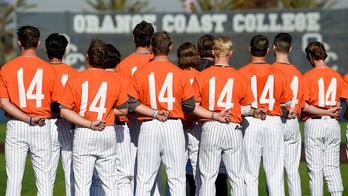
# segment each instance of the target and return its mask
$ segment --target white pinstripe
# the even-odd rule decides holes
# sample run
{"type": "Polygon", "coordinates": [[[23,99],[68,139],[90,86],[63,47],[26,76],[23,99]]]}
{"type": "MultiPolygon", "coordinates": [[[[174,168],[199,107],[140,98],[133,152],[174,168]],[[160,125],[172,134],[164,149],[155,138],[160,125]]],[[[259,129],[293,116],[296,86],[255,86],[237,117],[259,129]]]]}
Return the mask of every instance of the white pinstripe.
{"type": "Polygon", "coordinates": [[[302,194],[301,185],[301,181],[298,169],[299,169],[299,165],[301,156],[301,139],[300,128],[298,118],[292,119],[288,119],[282,118],[284,129],[284,164],[286,175],[289,196],[301,196],[302,194]]]}
{"type": "Polygon", "coordinates": [[[90,196],[90,189],[92,178],[94,168],[95,168],[102,182],[103,190],[106,196],[113,195],[117,195],[116,180],[117,179],[116,172],[116,152],[117,145],[115,141],[116,134],[115,133],[114,126],[108,126],[102,131],[94,131],[87,128],[81,128],[79,127],[75,129],[75,132],[73,144],[73,165],[75,181],[75,192],[76,196],[90,196]]]}
{"type": "Polygon", "coordinates": [[[244,131],[244,170],[246,190],[246,194],[249,196],[258,196],[258,179],[260,163],[262,158],[263,167],[266,173],[269,196],[281,196],[285,195],[283,174],[284,162],[283,140],[284,134],[281,120],[279,116],[267,116],[265,120],[256,119],[252,117],[244,117],[242,124],[244,131]]]}
{"type": "Polygon", "coordinates": [[[170,195],[183,196],[186,194],[185,186],[186,188],[185,167],[185,139],[181,120],[173,120],[169,119],[163,123],[157,120],[147,121],[142,123],[140,130],[138,145],[138,160],[137,169],[137,179],[136,196],[146,196],[151,194],[151,189],[152,189],[162,161],[166,168],[168,182],[170,195]]]}
{"type": "Polygon", "coordinates": [[[342,195],[343,187],[339,164],[340,164],[340,136],[341,138],[340,126],[337,120],[329,117],[324,117],[324,119],[307,119],[304,124],[305,137],[304,140],[305,155],[310,179],[310,183],[311,195],[315,196],[319,196],[323,195],[323,176],[327,183],[329,192],[333,195],[334,194],[342,195]]]}
{"type": "Polygon", "coordinates": [[[199,193],[200,196],[208,196],[215,195],[216,191],[215,186],[215,181],[217,177],[222,159],[225,166],[231,186],[231,195],[244,195],[244,181],[242,167],[243,156],[242,153],[243,145],[242,141],[243,141],[242,131],[235,128],[240,125],[236,123],[205,122],[202,127],[202,132],[199,153],[199,164],[200,176],[202,184],[199,193]]]}
{"type": "Polygon", "coordinates": [[[196,170],[198,158],[199,145],[202,129],[202,124],[199,122],[195,122],[192,128],[190,129],[186,129],[184,133],[185,133],[185,140],[186,152],[185,150],[186,158],[186,162],[188,162],[186,168],[186,173],[193,175],[194,178],[196,178],[196,170]]]}
{"type": "Polygon", "coordinates": [[[7,178],[6,196],[21,196],[22,181],[24,172],[27,153],[30,152],[31,160],[36,177],[37,195],[40,196],[52,196],[51,171],[50,172],[51,157],[51,143],[49,127],[51,122],[47,121],[45,126],[41,127],[37,126],[29,126],[29,123],[11,119],[7,122],[5,144],[5,154],[7,178]]]}
{"type": "Polygon", "coordinates": [[[65,178],[65,182],[66,196],[74,195],[75,190],[74,189],[74,179],[72,165],[72,156],[73,134],[72,125],[68,120],[61,118],[56,119],[49,119],[51,126],[50,131],[51,129],[51,138],[52,154],[51,165],[52,167],[51,172],[52,190],[55,182],[56,175],[59,159],[60,153],[62,156],[62,165],[64,173],[65,178]]]}
{"type": "Polygon", "coordinates": [[[132,196],[133,194],[133,190],[132,183],[134,176],[134,165],[130,164],[131,162],[132,164],[133,157],[129,155],[131,155],[131,142],[129,130],[128,125],[124,124],[126,125],[115,125],[116,136],[117,146],[117,185],[118,195],[127,196],[132,196]]]}

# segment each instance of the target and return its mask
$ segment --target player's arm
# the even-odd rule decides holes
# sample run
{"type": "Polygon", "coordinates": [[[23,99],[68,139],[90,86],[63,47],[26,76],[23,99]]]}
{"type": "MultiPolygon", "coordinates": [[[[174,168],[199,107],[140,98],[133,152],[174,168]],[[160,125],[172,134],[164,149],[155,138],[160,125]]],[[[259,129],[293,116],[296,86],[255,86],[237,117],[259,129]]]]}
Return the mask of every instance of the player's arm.
{"type": "Polygon", "coordinates": [[[30,116],[19,109],[14,105],[10,102],[8,98],[0,98],[0,107],[13,118],[21,121],[26,122],[30,125],[33,126],[37,125],[41,126],[45,125],[45,117],[41,116],[30,116]]]}
{"type": "Polygon", "coordinates": [[[139,100],[138,100],[133,97],[129,95],[128,94],[129,99],[128,101],[128,105],[129,111],[134,112],[141,114],[145,116],[151,117],[154,119],[156,119],[162,121],[166,121],[169,115],[169,112],[164,110],[161,110],[159,111],[155,109],[150,108],[139,102],[139,100]]]}
{"type": "Polygon", "coordinates": [[[115,116],[126,116],[128,113],[128,102],[126,102],[124,103],[119,106],[115,108],[114,107],[114,112],[115,116]]]}
{"type": "Polygon", "coordinates": [[[83,127],[98,131],[100,131],[104,129],[105,127],[105,121],[101,120],[91,121],[84,118],[74,111],[62,105],[60,105],[60,113],[61,117],[67,120],[73,124],[83,127]]]}
{"type": "Polygon", "coordinates": [[[320,108],[307,103],[308,102],[305,102],[305,106],[302,111],[313,115],[328,115],[332,117],[338,117],[342,109],[341,105],[340,104],[332,107],[328,109],[320,108]]]}
{"type": "Polygon", "coordinates": [[[220,122],[229,122],[231,117],[231,114],[229,110],[223,110],[218,113],[210,111],[202,107],[199,102],[195,102],[193,95],[192,97],[182,102],[182,107],[184,112],[191,113],[195,114],[195,115],[205,119],[209,119],[216,120],[220,122]]]}

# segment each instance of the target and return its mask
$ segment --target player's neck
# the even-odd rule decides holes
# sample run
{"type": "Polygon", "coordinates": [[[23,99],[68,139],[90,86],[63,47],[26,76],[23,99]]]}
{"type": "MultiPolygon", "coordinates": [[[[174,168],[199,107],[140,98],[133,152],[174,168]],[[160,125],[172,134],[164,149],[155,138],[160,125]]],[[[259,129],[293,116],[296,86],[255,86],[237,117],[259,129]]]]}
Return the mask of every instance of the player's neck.
{"type": "Polygon", "coordinates": [[[290,64],[290,62],[288,58],[288,55],[284,54],[281,54],[277,53],[276,56],[276,62],[284,64],[290,64]]]}
{"type": "Polygon", "coordinates": [[[154,57],[154,61],[169,61],[169,56],[165,55],[155,55],[154,57]]]}
{"type": "Polygon", "coordinates": [[[105,70],[105,71],[110,72],[116,72],[115,69],[116,68],[108,68],[106,69],[105,70]]]}
{"type": "Polygon", "coordinates": [[[24,48],[22,49],[21,50],[21,56],[28,57],[32,57],[30,58],[34,57],[37,57],[36,49],[29,49],[25,50],[24,48]]]}
{"type": "Polygon", "coordinates": [[[251,63],[268,63],[266,61],[266,57],[264,56],[265,57],[260,57],[252,56],[251,59],[251,63]]]}
{"type": "Polygon", "coordinates": [[[218,66],[225,67],[229,67],[228,60],[228,58],[215,58],[215,65],[218,66]]]}
{"type": "Polygon", "coordinates": [[[63,63],[61,59],[55,58],[51,58],[53,59],[49,59],[49,63],[52,64],[62,64],[63,63]]]}
{"type": "Polygon", "coordinates": [[[327,68],[328,67],[325,62],[326,61],[320,60],[316,61],[313,62],[315,68],[327,68]]]}
{"type": "Polygon", "coordinates": [[[149,47],[138,47],[135,49],[135,53],[140,54],[151,54],[151,48],[149,47]]]}

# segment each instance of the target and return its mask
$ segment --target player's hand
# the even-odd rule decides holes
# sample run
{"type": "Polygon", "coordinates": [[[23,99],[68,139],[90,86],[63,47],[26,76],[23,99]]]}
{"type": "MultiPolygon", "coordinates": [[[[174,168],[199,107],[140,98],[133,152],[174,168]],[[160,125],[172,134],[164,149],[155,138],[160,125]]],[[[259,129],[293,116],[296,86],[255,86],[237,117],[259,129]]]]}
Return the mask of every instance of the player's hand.
{"type": "Polygon", "coordinates": [[[28,123],[32,126],[37,126],[37,125],[41,127],[47,124],[45,122],[45,117],[41,116],[33,116],[35,117],[31,117],[31,122],[28,123]]]}
{"type": "Polygon", "coordinates": [[[289,109],[289,113],[287,117],[289,119],[293,119],[297,117],[298,115],[298,113],[296,109],[289,109]]]}
{"type": "Polygon", "coordinates": [[[106,126],[106,122],[102,120],[98,120],[91,122],[91,123],[89,128],[95,131],[100,131],[104,130],[105,126],[106,126]]]}
{"type": "Polygon", "coordinates": [[[220,111],[218,114],[218,118],[215,120],[219,120],[217,121],[222,122],[227,123],[231,121],[231,117],[232,115],[229,109],[227,109],[220,111]]]}
{"type": "Polygon", "coordinates": [[[253,116],[253,117],[258,119],[265,120],[267,115],[267,109],[263,108],[258,108],[256,109],[255,110],[253,116]]]}
{"type": "Polygon", "coordinates": [[[165,122],[167,120],[170,115],[168,111],[164,110],[160,110],[157,112],[156,119],[163,122],[165,122]]]}
{"type": "Polygon", "coordinates": [[[327,110],[329,115],[332,117],[336,118],[337,116],[338,118],[342,110],[342,107],[340,106],[335,106],[333,107],[332,107],[327,110]]]}

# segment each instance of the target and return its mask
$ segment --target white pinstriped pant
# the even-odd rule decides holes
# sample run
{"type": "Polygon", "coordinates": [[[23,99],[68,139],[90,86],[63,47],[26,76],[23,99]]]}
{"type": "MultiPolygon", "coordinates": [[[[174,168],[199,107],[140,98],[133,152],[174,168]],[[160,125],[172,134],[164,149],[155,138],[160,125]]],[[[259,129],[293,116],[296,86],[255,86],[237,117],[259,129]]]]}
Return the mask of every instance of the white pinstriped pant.
{"type": "Polygon", "coordinates": [[[46,120],[46,125],[42,127],[36,126],[29,126],[29,124],[18,120],[11,119],[7,122],[5,144],[5,157],[6,163],[7,183],[6,196],[21,196],[22,181],[25,168],[26,157],[28,152],[29,151],[36,178],[37,194],[39,196],[52,196],[51,171],[51,151],[50,126],[50,122],[46,120]]]}
{"type": "Polygon", "coordinates": [[[162,161],[166,168],[166,171],[170,195],[183,196],[186,194],[185,159],[185,140],[183,128],[181,120],[168,119],[167,121],[163,122],[157,120],[147,121],[143,122],[140,128],[139,141],[138,140],[137,171],[136,196],[147,196],[151,195],[151,191],[155,183],[156,177],[162,161]]]}
{"type": "Polygon", "coordinates": [[[231,186],[231,195],[244,195],[244,183],[242,167],[243,156],[242,152],[243,146],[243,140],[242,131],[235,128],[240,127],[238,123],[205,122],[202,127],[201,139],[199,151],[199,167],[201,183],[201,187],[199,191],[199,196],[210,196],[216,194],[215,183],[219,170],[220,165],[222,160],[225,166],[231,186]]]}
{"type": "MultiPolygon", "coordinates": [[[[124,124],[125,125],[114,125],[115,130],[116,134],[117,149],[116,166],[117,178],[116,183],[118,195],[127,196],[134,196],[133,190],[133,186],[132,182],[134,177],[134,168],[132,164],[133,157],[131,155],[131,145],[129,132],[128,125],[124,124]]],[[[105,195],[103,190],[101,181],[97,172],[94,170],[90,192],[90,196],[101,196],[105,195]]]]}
{"type": "Polygon", "coordinates": [[[108,126],[102,131],[94,131],[90,129],[78,127],[75,130],[73,145],[73,166],[75,181],[75,192],[76,196],[90,196],[90,189],[92,178],[94,167],[98,174],[103,186],[103,190],[106,196],[113,195],[117,195],[116,181],[117,177],[116,172],[116,159],[117,145],[115,141],[116,136],[114,126],[108,126]]]}
{"type": "Polygon", "coordinates": [[[62,159],[62,165],[64,173],[65,179],[65,184],[66,196],[74,195],[75,190],[74,189],[74,178],[72,164],[72,149],[74,133],[73,132],[71,123],[65,119],[61,118],[56,119],[49,119],[51,126],[51,140],[52,152],[51,165],[52,167],[51,172],[52,190],[55,182],[56,174],[60,155],[61,153],[62,159]]]}
{"type": "Polygon", "coordinates": [[[266,174],[268,190],[270,196],[281,196],[285,195],[284,184],[284,149],[283,151],[284,135],[281,118],[278,116],[267,116],[265,120],[262,120],[251,117],[244,117],[242,124],[244,131],[244,159],[243,168],[244,170],[246,190],[246,195],[251,196],[258,196],[258,181],[260,162],[262,161],[264,170],[266,174]]]}
{"type": "Polygon", "coordinates": [[[302,194],[301,185],[301,181],[299,173],[299,166],[301,155],[301,139],[300,128],[298,118],[292,119],[288,119],[282,118],[284,129],[284,164],[286,175],[289,196],[301,196],[302,194]]]}
{"type": "Polygon", "coordinates": [[[322,119],[307,119],[304,124],[305,137],[304,140],[305,155],[310,179],[310,185],[311,195],[315,196],[319,196],[323,195],[323,176],[327,183],[329,192],[333,195],[342,195],[343,187],[339,164],[340,164],[340,141],[341,137],[340,126],[336,119],[332,119],[329,117],[325,117],[322,119]]]}

